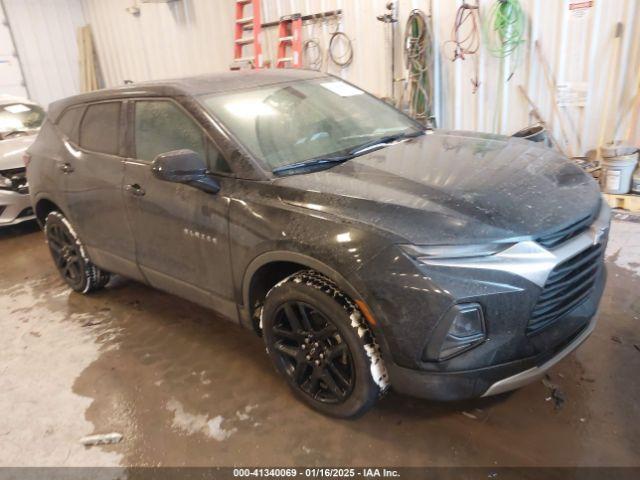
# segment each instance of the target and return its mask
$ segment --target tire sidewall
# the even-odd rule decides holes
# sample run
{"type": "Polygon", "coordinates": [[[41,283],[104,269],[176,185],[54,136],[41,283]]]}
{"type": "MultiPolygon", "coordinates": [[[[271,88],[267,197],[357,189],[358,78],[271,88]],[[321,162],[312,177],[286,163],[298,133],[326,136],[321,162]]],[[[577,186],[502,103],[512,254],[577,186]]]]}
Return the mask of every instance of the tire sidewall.
{"type": "MultiPolygon", "coordinates": [[[[57,211],[52,211],[46,216],[44,231],[47,242],[49,244],[48,230],[52,225],[57,225],[64,229],[73,240],[75,246],[80,256],[82,279],[77,285],[69,283],[56,264],[56,268],[67,285],[75,291],[81,293],[87,293],[91,288],[93,271],[90,263],[86,255],[85,250],[77,235],[64,215],[57,211]]],[[[50,252],[53,259],[53,253],[50,248],[50,252]]]]}
{"type": "Polygon", "coordinates": [[[270,291],[264,303],[262,314],[262,329],[267,351],[277,371],[284,376],[288,384],[295,394],[306,403],[325,414],[342,418],[347,418],[359,416],[373,406],[380,394],[380,389],[371,376],[371,361],[365,350],[363,341],[356,329],[352,327],[348,312],[345,308],[323,291],[304,282],[297,283],[292,281],[286,281],[270,291]],[[284,303],[294,301],[306,303],[314,307],[335,325],[350,351],[354,366],[355,374],[355,385],[348,399],[338,404],[327,404],[315,400],[301,390],[287,372],[278,353],[272,347],[274,340],[271,329],[273,328],[277,312],[284,303]]]}

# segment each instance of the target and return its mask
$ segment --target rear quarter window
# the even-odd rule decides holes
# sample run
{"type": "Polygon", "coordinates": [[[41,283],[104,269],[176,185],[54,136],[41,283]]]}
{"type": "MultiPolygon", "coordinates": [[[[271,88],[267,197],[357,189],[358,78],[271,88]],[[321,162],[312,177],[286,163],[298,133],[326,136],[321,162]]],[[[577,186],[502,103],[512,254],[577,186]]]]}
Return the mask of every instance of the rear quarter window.
{"type": "Polygon", "coordinates": [[[57,124],[59,128],[73,143],[78,144],[79,142],[79,122],[83,112],[83,107],[74,107],[65,111],[62,115],[57,124]]]}
{"type": "Polygon", "coordinates": [[[113,155],[117,155],[119,150],[120,112],[121,102],[107,102],[88,106],[80,127],[80,146],[86,150],[113,155]]]}

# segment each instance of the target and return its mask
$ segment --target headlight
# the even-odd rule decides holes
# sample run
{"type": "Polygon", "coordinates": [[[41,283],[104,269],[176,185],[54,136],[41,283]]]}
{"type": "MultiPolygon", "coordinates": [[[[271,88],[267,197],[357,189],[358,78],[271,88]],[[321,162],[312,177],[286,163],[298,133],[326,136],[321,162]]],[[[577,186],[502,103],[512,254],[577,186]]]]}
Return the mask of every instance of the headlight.
{"type": "Polygon", "coordinates": [[[449,359],[482,343],[486,338],[486,331],[482,308],[479,304],[475,303],[453,305],[439,324],[425,351],[424,359],[428,361],[440,361],[449,359]]]}
{"type": "Polygon", "coordinates": [[[12,180],[0,174],[0,188],[10,188],[14,185],[13,184],[12,180]]]}
{"type": "Polygon", "coordinates": [[[514,243],[488,243],[490,244],[466,245],[445,245],[425,246],[403,245],[400,247],[411,256],[421,261],[425,261],[441,259],[467,258],[488,256],[496,254],[510,247],[514,243]]]}

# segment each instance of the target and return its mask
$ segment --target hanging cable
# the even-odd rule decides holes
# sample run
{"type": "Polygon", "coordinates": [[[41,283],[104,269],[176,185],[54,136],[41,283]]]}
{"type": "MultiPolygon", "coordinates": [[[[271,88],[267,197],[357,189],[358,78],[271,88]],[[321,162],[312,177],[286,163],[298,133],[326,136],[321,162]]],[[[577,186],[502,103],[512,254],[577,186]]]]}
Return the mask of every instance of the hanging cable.
{"type": "Polygon", "coordinates": [[[336,31],[331,34],[328,50],[329,56],[333,63],[342,68],[344,68],[351,64],[353,57],[353,50],[350,38],[343,32],[339,31],[336,31]],[[342,49],[342,53],[338,51],[342,49]]]}
{"type": "Polygon", "coordinates": [[[307,39],[303,44],[303,60],[305,67],[315,70],[321,70],[323,62],[323,52],[318,40],[316,39],[307,39]]]}
{"type": "Polygon", "coordinates": [[[324,52],[322,39],[323,37],[322,30],[319,32],[316,31],[322,22],[323,17],[317,16],[319,17],[314,16],[305,22],[303,24],[309,27],[308,39],[303,42],[302,53],[304,67],[319,71],[322,70],[324,59],[324,52]]]}
{"type": "Polygon", "coordinates": [[[408,71],[408,78],[404,88],[409,90],[409,114],[424,123],[430,125],[435,125],[435,120],[433,116],[433,82],[432,67],[434,59],[433,36],[430,20],[421,10],[416,9],[410,13],[406,24],[404,42],[404,48],[406,67],[408,71]]]}
{"type": "Polygon", "coordinates": [[[506,81],[509,81],[518,65],[520,58],[520,46],[524,43],[525,21],[525,16],[519,0],[497,0],[492,6],[485,18],[483,25],[483,29],[487,50],[495,57],[503,59],[515,54],[516,58],[509,75],[506,81]]]}
{"type": "Polygon", "coordinates": [[[479,5],[472,5],[463,1],[462,5],[457,9],[456,16],[452,32],[452,38],[445,43],[445,45],[454,45],[453,54],[449,57],[453,63],[458,59],[464,61],[467,56],[472,56],[474,67],[474,76],[471,80],[473,87],[472,93],[476,93],[480,84],[479,79],[479,65],[477,56],[475,55],[478,51],[480,46],[479,17],[479,5]]]}
{"type": "Polygon", "coordinates": [[[324,19],[325,24],[329,33],[329,43],[327,49],[327,69],[329,59],[336,65],[341,68],[344,68],[350,65],[353,59],[353,49],[351,40],[345,32],[340,31],[340,19],[337,15],[333,15],[324,19]]]}

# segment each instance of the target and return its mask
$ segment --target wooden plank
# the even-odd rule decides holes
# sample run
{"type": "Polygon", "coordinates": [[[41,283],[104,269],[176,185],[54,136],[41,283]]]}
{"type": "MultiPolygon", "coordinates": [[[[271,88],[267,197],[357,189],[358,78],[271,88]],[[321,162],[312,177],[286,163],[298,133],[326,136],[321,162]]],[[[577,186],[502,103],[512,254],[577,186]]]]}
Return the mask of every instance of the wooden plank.
{"type": "Polygon", "coordinates": [[[634,194],[627,194],[623,195],[615,194],[610,194],[604,193],[603,195],[607,202],[611,208],[615,208],[627,210],[631,212],[640,213],[640,195],[634,194]]]}
{"type": "Polygon", "coordinates": [[[87,26],[79,27],[77,36],[79,55],[80,85],[81,92],[90,92],[98,89],[98,85],[96,68],[95,55],[90,26],[86,25],[87,26]]]}

